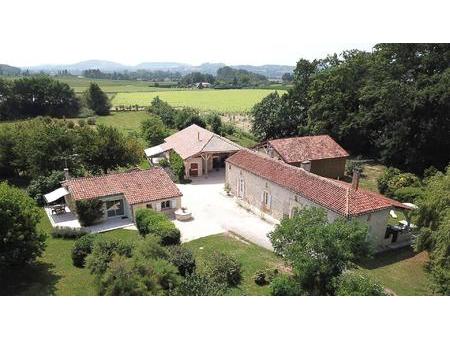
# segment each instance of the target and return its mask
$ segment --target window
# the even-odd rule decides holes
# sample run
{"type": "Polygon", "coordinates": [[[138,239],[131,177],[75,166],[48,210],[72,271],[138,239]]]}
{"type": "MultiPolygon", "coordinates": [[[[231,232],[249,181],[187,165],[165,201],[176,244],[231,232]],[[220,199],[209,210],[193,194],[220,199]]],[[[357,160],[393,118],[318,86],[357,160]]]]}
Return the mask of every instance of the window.
{"type": "Polygon", "coordinates": [[[166,201],[161,202],[161,210],[168,209],[172,208],[171,207],[170,200],[166,201]]]}
{"type": "Polygon", "coordinates": [[[239,197],[244,197],[245,183],[243,178],[240,178],[239,181],[239,187],[238,191],[239,193],[239,197]]]}
{"type": "Polygon", "coordinates": [[[146,204],[146,208],[150,209],[154,209],[153,208],[152,204],[146,204]]]}
{"type": "Polygon", "coordinates": [[[271,205],[271,197],[269,193],[270,192],[264,191],[263,192],[263,204],[264,208],[270,209],[271,205]]]}
{"type": "Polygon", "coordinates": [[[120,216],[124,215],[124,205],[123,200],[115,200],[111,201],[106,201],[107,217],[111,217],[120,216]]]}

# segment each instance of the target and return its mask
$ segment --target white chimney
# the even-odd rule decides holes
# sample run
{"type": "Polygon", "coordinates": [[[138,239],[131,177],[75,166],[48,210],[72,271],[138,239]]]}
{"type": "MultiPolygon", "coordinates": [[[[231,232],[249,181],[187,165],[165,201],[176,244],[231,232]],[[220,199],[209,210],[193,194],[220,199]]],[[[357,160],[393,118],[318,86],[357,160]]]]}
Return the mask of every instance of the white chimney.
{"type": "Polygon", "coordinates": [[[301,162],[301,168],[305,170],[306,171],[310,172],[311,168],[311,162],[308,160],[301,162]]]}
{"type": "Polygon", "coordinates": [[[360,171],[355,169],[354,171],[353,169],[352,184],[352,188],[353,190],[357,190],[359,186],[360,175],[360,171]]]}
{"type": "Polygon", "coordinates": [[[68,168],[64,168],[64,174],[65,180],[69,180],[70,178],[69,170],[68,168]]]}

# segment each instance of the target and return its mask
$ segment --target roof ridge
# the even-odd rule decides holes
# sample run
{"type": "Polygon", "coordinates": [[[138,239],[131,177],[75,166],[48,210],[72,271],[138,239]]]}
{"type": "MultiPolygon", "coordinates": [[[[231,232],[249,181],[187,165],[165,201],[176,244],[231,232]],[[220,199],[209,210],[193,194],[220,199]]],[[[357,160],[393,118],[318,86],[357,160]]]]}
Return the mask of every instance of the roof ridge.
{"type": "Polygon", "coordinates": [[[152,168],[144,169],[137,168],[130,170],[132,171],[118,172],[114,172],[105,174],[89,176],[75,177],[68,179],[63,182],[76,181],[91,179],[96,179],[103,178],[109,176],[123,175],[130,174],[138,172],[140,173],[148,171],[158,170],[162,170],[161,168],[157,167],[150,167],[152,168]]]}

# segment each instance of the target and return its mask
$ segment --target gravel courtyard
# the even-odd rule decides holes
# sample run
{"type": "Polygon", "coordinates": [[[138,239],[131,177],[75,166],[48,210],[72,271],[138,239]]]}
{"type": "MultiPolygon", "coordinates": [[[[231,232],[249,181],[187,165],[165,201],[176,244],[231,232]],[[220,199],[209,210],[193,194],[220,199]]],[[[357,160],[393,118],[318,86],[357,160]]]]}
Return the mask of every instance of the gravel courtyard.
{"type": "Polygon", "coordinates": [[[185,222],[173,221],[181,231],[183,243],[194,239],[224,232],[231,231],[254,243],[266,248],[272,250],[271,244],[266,234],[274,229],[274,224],[267,222],[267,221],[237,205],[235,199],[226,195],[224,191],[224,171],[210,173],[208,178],[201,177],[193,180],[191,184],[179,184],[178,186],[183,194],[182,201],[182,206],[187,207],[193,216],[193,220],[185,222]]]}

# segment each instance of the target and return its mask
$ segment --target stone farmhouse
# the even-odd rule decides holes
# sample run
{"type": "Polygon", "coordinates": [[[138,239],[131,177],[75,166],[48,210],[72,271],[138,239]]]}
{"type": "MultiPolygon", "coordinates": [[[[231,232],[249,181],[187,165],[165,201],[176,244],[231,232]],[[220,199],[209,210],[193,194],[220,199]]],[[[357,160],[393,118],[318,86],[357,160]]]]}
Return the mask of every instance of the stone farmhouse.
{"type": "Polygon", "coordinates": [[[376,244],[378,250],[382,250],[396,242],[409,241],[410,235],[408,231],[392,234],[387,224],[390,210],[394,209],[409,210],[408,206],[379,194],[359,188],[359,173],[355,173],[352,184],[320,176],[302,168],[295,167],[256,151],[248,150],[241,150],[226,160],[226,168],[225,181],[234,196],[243,204],[262,216],[269,215],[274,218],[280,220],[284,217],[291,217],[300,209],[311,206],[324,208],[330,221],[339,217],[356,218],[369,224],[369,234],[376,244]]]}
{"type": "Polygon", "coordinates": [[[156,163],[161,157],[170,158],[170,152],[173,151],[180,155],[184,162],[185,170],[185,178],[191,177],[208,176],[208,173],[215,169],[224,168],[224,162],[227,157],[243,148],[231,141],[221,136],[194,124],[166,138],[164,143],[160,145],[150,148],[144,150],[147,157],[152,163],[156,163]]]}
{"type": "Polygon", "coordinates": [[[313,136],[297,137],[269,140],[259,144],[253,148],[272,157],[283,161],[288,164],[293,165],[298,167],[303,166],[309,171],[318,175],[331,178],[339,178],[344,177],[346,159],[350,155],[337,143],[328,135],[320,135],[318,136],[313,136]]]}
{"type": "Polygon", "coordinates": [[[134,222],[136,210],[140,208],[151,208],[155,210],[171,213],[181,207],[181,198],[182,194],[178,188],[172,181],[166,172],[160,168],[153,168],[146,170],[135,170],[123,173],[115,173],[101,176],[66,179],[62,184],[63,188],[66,192],[63,192],[66,204],[71,210],[76,210],[75,205],[75,201],[97,198],[103,201],[103,218],[99,221],[103,221],[115,218],[128,218],[134,222]]]}

